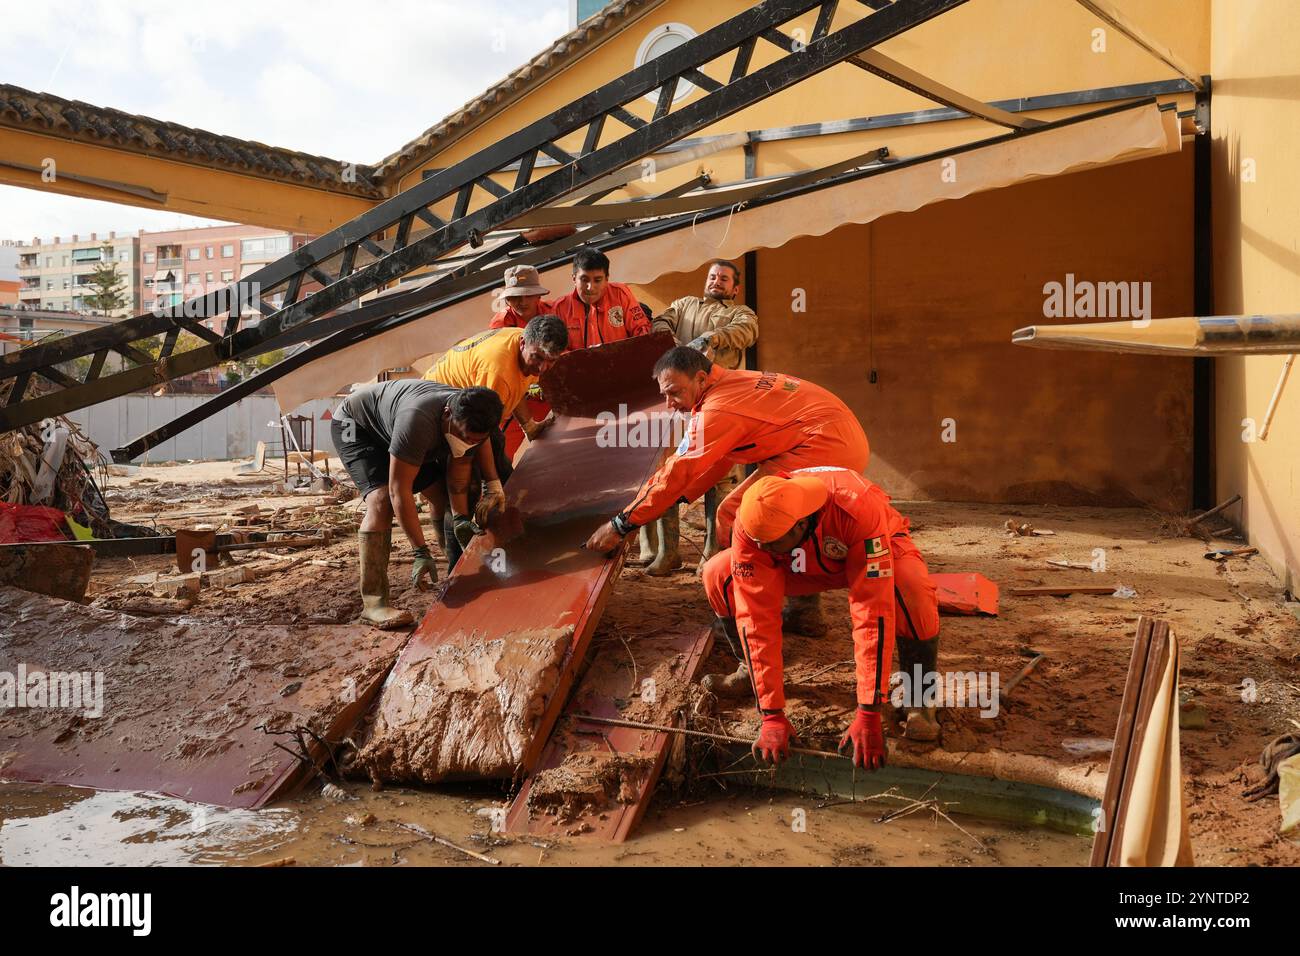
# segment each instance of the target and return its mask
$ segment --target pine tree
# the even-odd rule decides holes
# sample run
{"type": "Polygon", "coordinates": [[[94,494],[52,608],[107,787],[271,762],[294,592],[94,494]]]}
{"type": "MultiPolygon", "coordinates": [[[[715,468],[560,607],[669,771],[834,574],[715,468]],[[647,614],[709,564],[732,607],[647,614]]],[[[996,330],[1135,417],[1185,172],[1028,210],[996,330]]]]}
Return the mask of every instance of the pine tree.
{"type": "Polygon", "coordinates": [[[84,297],[85,304],[92,309],[100,311],[104,316],[126,304],[122,278],[113,259],[112,245],[106,242],[102,247],[102,256],[100,264],[95,267],[86,284],[97,291],[84,297]]]}

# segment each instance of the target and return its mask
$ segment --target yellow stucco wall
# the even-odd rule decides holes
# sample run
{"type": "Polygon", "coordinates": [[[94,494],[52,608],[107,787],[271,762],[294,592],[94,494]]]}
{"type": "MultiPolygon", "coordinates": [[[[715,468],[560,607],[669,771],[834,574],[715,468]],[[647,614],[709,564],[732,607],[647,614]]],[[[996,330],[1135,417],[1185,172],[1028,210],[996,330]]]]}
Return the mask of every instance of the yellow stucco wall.
{"type": "MultiPolygon", "coordinates": [[[[1189,508],[1192,473],[1192,359],[1024,349],[1010,344],[1013,329],[1043,322],[1044,284],[1074,273],[1079,280],[1151,281],[1152,318],[1189,314],[1193,304],[1192,152],[1031,182],[884,218],[867,226],[849,225],[821,238],[803,238],[757,255],[759,367],[801,375],[831,389],[853,409],[866,428],[873,454],[866,474],[898,498],[1138,506],[1173,512],[1189,508]],[[806,294],[806,313],[793,312],[796,291],[806,294]]],[[[679,295],[701,293],[703,269],[689,275],[668,276],[646,289],[642,299],[657,306],[679,295]]]]}
{"type": "MultiPolygon", "coordinates": [[[[1295,171],[1300,149],[1300,57],[1295,44],[1300,32],[1300,5],[1290,0],[1214,0],[1212,22],[1214,94],[1212,112],[1215,280],[1215,311],[1221,314],[1252,312],[1300,312],[1300,182],[1295,171]]],[[[1261,422],[1284,361],[1281,356],[1216,359],[1216,458],[1218,499],[1241,493],[1245,531],[1294,592],[1300,573],[1300,370],[1294,371],[1278,406],[1267,441],[1243,442],[1243,418],[1261,422]]]]}

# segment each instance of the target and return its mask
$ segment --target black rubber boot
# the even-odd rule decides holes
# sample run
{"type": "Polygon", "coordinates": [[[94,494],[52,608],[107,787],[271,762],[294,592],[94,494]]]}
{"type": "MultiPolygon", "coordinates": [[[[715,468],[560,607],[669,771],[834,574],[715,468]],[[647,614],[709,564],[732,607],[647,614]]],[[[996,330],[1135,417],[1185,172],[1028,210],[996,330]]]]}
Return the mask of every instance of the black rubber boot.
{"type": "Polygon", "coordinates": [[[898,716],[899,721],[905,724],[904,738],[920,742],[932,742],[939,739],[940,729],[935,707],[912,706],[923,692],[925,675],[937,672],[937,662],[939,637],[926,640],[918,640],[907,637],[898,637],[898,656],[900,670],[907,675],[914,697],[898,716]],[[917,665],[920,666],[922,682],[916,680],[917,665]]]}

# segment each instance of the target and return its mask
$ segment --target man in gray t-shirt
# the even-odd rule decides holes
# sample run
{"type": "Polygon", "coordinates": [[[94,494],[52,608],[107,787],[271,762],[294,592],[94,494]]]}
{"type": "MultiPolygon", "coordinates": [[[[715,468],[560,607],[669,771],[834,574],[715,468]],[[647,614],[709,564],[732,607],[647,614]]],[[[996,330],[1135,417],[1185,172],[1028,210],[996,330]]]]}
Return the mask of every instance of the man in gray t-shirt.
{"type": "Polygon", "coordinates": [[[359,533],[362,619],[387,630],[412,624],[410,613],[390,607],[387,568],[391,547],[391,526],[394,515],[414,549],[413,585],[419,586],[424,575],[436,582],[437,572],[419,521],[414,496],[446,483],[456,536],[467,541],[475,529],[469,514],[468,488],[475,450],[504,417],[501,399],[488,388],[454,389],[437,382],[411,379],[384,382],[360,388],[343,401],[335,412],[331,430],[335,448],[367,505],[359,533]]]}

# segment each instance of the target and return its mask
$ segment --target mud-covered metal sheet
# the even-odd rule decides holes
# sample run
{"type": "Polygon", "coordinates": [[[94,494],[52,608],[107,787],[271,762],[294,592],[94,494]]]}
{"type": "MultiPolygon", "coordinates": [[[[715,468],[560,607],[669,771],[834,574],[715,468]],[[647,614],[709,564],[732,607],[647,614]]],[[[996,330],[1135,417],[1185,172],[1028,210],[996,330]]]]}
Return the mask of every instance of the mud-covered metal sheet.
{"type": "Polygon", "coordinates": [[[663,406],[650,373],[656,360],[673,342],[664,333],[567,353],[542,382],[547,397],[558,410],[557,422],[529,450],[507,484],[508,513],[489,532],[473,541],[388,677],[359,755],[358,766],[377,781],[431,781],[515,777],[533,767],[566,699],[623,559],[621,552],[610,558],[583,549],[584,540],[615,512],[624,507],[655,466],[665,448],[620,444],[614,423],[619,416],[647,414],[663,406]]]}
{"type": "Polygon", "coordinates": [[[227,807],[259,807],[288,793],[308,776],[300,761],[274,744],[295,745],[293,739],[262,732],[304,726],[335,742],[351,730],[374,696],[407,635],[354,626],[273,626],[195,618],[145,619],[0,587],[0,779],[104,789],[149,791],[227,807]]]}
{"type": "Polygon", "coordinates": [[[704,627],[681,633],[631,639],[625,648],[613,646],[593,661],[571,698],[533,773],[524,783],[506,816],[506,832],[551,836],[581,836],[623,843],[643,816],[673,745],[683,743],[679,734],[582,722],[582,715],[672,727],[680,722],[680,713],[687,705],[687,688],[696,678],[712,646],[711,629],[704,627]],[[624,650],[641,666],[630,688],[628,672],[622,667],[624,650]]]}

